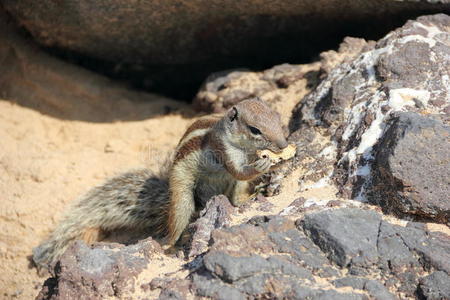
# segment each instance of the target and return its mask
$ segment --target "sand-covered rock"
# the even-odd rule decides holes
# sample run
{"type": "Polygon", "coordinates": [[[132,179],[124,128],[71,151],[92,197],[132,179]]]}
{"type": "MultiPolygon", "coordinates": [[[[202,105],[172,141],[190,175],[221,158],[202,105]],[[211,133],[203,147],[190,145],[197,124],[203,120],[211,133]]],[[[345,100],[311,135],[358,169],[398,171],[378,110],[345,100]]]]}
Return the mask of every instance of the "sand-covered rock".
{"type": "Polygon", "coordinates": [[[127,289],[129,285],[133,284],[134,280],[157,254],[162,254],[162,249],[158,243],[149,238],[135,245],[125,246],[118,244],[101,244],[93,247],[89,247],[81,241],[77,241],[72,244],[70,248],[66,251],[55,269],[54,279],[47,280],[42,291],[36,299],[71,299],[75,298],[84,299],[99,299],[107,297],[122,297],[123,289],[127,289]]]}
{"type": "Polygon", "coordinates": [[[421,223],[410,223],[405,226],[395,225],[383,220],[381,214],[366,209],[348,208],[339,208],[307,213],[304,217],[296,221],[285,217],[276,216],[229,228],[215,231],[210,251],[203,257],[204,267],[195,272],[189,278],[192,282],[191,294],[216,299],[245,299],[253,297],[311,299],[395,299],[400,296],[413,299],[419,284],[442,294],[446,292],[443,282],[446,270],[445,262],[448,258],[450,236],[437,235],[424,229],[421,223]],[[400,236],[405,242],[396,245],[394,236],[400,236]],[[431,278],[427,277],[431,269],[440,273],[431,278]],[[435,249],[433,253],[423,247],[419,249],[421,243],[435,249]],[[435,261],[430,261],[431,256],[441,256],[435,261]],[[369,239],[364,238],[364,231],[369,232],[369,239]],[[431,287],[439,281],[438,287],[431,287]]]}
{"type": "MultiPolygon", "coordinates": [[[[379,299],[414,298],[417,292],[433,299],[447,295],[447,284],[450,256],[450,236],[430,230],[423,223],[407,222],[401,225],[392,223],[368,206],[344,208],[342,203],[338,207],[325,209],[318,207],[305,214],[297,213],[290,216],[275,216],[251,219],[248,223],[214,230],[208,252],[184,267],[190,270],[190,275],[175,283],[171,273],[151,283],[153,287],[161,290],[160,298],[167,299],[174,297],[185,299],[197,296],[215,299],[245,299],[252,297],[315,299],[379,299]]],[[[86,269],[84,261],[89,260],[89,256],[74,261],[71,257],[86,256],[86,245],[69,251],[61,261],[63,267],[68,259],[72,262],[65,272],[69,274],[86,269]]],[[[48,281],[56,284],[53,295],[59,299],[70,299],[78,295],[76,289],[68,290],[63,294],[59,291],[65,287],[64,274],[48,281]]],[[[144,241],[136,246],[122,247],[112,246],[116,258],[127,254],[130,250],[140,249],[150,242],[144,241]]],[[[130,290],[143,288],[135,283],[136,274],[125,270],[117,274],[127,274],[128,290],[122,296],[130,295],[130,290]]],[[[101,289],[101,283],[116,282],[104,271],[100,279],[86,286],[101,289]]],[[[84,279],[72,283],[81,285],[78,289],[84,290],[84,279]]],[[[151,268],[151,262],[145,261],[140,267],[151,268]]],[[[91,252],[104,250],[95,247],[91,252]]],[[[117,262],[117,268],[123,265],[117,262]]]]}

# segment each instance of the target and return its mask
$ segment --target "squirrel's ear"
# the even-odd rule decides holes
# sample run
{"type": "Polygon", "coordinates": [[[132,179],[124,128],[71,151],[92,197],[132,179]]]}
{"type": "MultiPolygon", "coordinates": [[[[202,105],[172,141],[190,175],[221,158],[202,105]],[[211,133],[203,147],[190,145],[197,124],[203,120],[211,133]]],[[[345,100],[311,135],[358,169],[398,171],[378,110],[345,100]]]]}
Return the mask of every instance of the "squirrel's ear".
{"type": "Polygon", "coordinates": [[[238,111],[236,107],[232,107],[228,112],[228,114],[227,114],[230,121],[232,122],[237,119],[238,115],[238,111]]]}

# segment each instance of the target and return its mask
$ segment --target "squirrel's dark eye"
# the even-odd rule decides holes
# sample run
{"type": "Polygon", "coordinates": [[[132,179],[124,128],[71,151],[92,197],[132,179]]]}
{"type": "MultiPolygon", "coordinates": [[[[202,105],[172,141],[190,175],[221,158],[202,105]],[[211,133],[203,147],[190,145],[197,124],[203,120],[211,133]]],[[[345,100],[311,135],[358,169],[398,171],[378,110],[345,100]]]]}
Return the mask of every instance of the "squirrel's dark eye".
{"type": "Polygon", "coordinates": [[[261,131],[257,128],[252,126],[248,126],[248,127],[252,134],[256,135],[260,135],[261,133],[261,131]]]}

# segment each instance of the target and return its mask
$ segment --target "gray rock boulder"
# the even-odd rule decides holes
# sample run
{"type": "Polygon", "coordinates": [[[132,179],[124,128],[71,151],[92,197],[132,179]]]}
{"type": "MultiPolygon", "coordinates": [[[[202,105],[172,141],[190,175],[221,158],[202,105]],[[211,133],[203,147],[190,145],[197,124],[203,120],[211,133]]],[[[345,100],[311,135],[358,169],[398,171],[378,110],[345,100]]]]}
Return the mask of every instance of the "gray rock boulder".
{"type": "Polygon", "coordinates": [[[347,266],[350,264],[361,264],[365,266],[370,266],[378,259],[376,249],[381,219],[380,215],[372,211],[368,211],[345,209],[342,210],[321,212],[316,214],[309,214],[304,218],[303,228],[311,238],[324,252],[328,253],[329,258],[341,267],[347,266]]]}
{"type": "Polygon", "coordinates": [[[450,216],[450,126],[444,124],[439,120],[435,120],[429,117],[409,112],[399,112],[391,115],[386,124],[388,128],[381,139],[377,148],[372,173],[373,177],[369,192],[370,198],[375,202],[386,208],[391,212],[415,215],[441,222],[449,222],[450,216]]]}
{"type": "Polygon", "coordinates": [[[76,241],[72,245],[65,253],[54,269],[54,277],[47,280],[37,299],[72,299],[76,298],[85,299],[101,299],[105,297],[121,297],[123,292],[141,271],[145,269],[152,256],[157,253],[162,253],[162,249],[158,244],[150,238],[135,245],[127,246],[116,244],[111,244],[101,243],[91,248],[81,241],[76,241]]]}
{"type": "Polygon", "coordinates": [[[246,224],[214,231],[212,244],[209,251],[203,258],[204,267],[194,272],[191,281],[194,295],[219,299],[227,299],[227,295],[233,299],[260,298],[339,299],[368,299],[367,295],[372,299],[395,299],[399,297],[413,298],[419,290],[437,295],[446,295],[447,261],[450,248],[450,236],[426,230],[424,224],[411,222],[404,227],[392,224],[383,220],[381,214],[367,209],[347,208],[337,208],[323,211],[316,209],[295,222],[286,217],[275,216],[263,218],[256,218],[246,224]],[[353,287],[352,292],[343,292],[342,287],[353,287]],[[427,275],[430,270],[437,274],[431,277],[427,275]]]}
{"type": "MultiPolygon", "coordinates": [[[[319,136],[330,139],[335,152],[333,177],[344,197],[380,204],[385,211],[411,215],[418,219],[431,219],[444,223],[449,221],[449,197],[450,193],[448,152],[449,144],[450,78],[450,30],[450,17],[443,14],[421,17],[392,32],[376,43],[363,48],[360,54],[332,70],[315,91],[304,98],[294,110],[290,125],[292,131],[291,140],[303,143],[303,137],[312,130],[319,136]]],[[[314,138],[312,140],[302,148],[314,148],[314,138]]]]}
{"type": "Polygon", "coordinates": [[[364,278],[358,277],[345,277],[336,280],[332,283],[337,287],[351,287],[354,289],[362,290],[366,290],[374,299],[385,300],[392,299],[396,299],[388,290],[383,284],[376,280],[372,280],[364,278]]]}
{"type": "Polygon", "coordinates": [[[444,272],[440,271],[436,271],[420,280],[419,294],[426,299],[432,300],[445,299],[450,299],[450,276],[444,272]]]}

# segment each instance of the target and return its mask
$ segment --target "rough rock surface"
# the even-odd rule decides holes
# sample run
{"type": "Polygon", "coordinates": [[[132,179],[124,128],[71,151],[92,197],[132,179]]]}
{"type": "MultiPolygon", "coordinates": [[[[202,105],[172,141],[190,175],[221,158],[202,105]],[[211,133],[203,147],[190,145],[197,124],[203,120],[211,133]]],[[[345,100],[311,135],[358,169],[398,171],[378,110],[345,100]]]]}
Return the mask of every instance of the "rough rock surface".
{"type": "Polygon", "coordinates": [[[189,230],[192,234],[190,244],[189,242],[190,247],[188,257],[191,258],[201,254],[206,251],[207,251],[212,231],[219,228],[230,226],[230,215],[233,211],[233,207],[226,196],[222,195],[212,197],[206,204],[206,206],[199,214],[199,218],[189,226],[189,230]]]}
{"type": "Polygon", "coordinates": [[[299,100],[316,87],[319,82],[319,77],[320,63],[313,63],[308,65],[294,65],[288,64],[278,65],[272,68],[259,72],[255,72],[240,70],[234,70],[212,74],[205,81],[193,101],[193,105],[196,110],[212,113],[222,112],[229,108],[240,101],[254,97],[259,97],[270,105],[272,109],[276,110],[282,118],[283,124],[287,124],[293,108],[297,104],[299,100]]]}
{"type": "Polygon", "coordinates": [[[277,107],[277,102],[284,101],[290,90],[298,90],[298,84],[302,79],[306,80],[310,79],[307,83],[311,89],[318,80],[314,76],[318,70],[318,66],[314,69],[307,69],[307,66],[297,65],[283,64],[261,72],[255,72],[240,70],[234,70],[213,74],[207,78],[203,86],[194,99],[194,107],[199,110],[211,113],[216,112],[222,112],[241,101],[256,96],[262,98],[274,107],[277,107]]]}
{"type": "MultiPolygon", "coordinates": [[[[230,2],[224,5],[222,1],[132,1],[128,0],[100,1],[59,1],[1,0],[2,5],[43,45],[67,49],[90,56],[113,61],[137,62],[150,64],[169,63],[183,64],[210,60],[220,57],[260,55],[274,53],[280,55],[309,47],[296,40],[309,31],[323,32],[320,38],[331,37],[344,29],[355,28],[359,29],[370,20],[377,23],[377,28],[386,26],[394,20],[408,16],[441,11],[450,9],[447,1],[349,1],[286,1],[274,3],[263,1],[251,0],[230,2]],[[286,36],[289,44],[282,47],[269,47],[279,36],[286,36]],[[353,22],[359,26],[348,26],[348,22],[353,22]]],[[[311,40],[316,35],[308,35],[311,40]]]]}
{"type": "Polygon", "coordinates": [[[303,137],[308,133],[312,135],[311,142],[305,147],[313,147],[316,136],[331,137],[329,151],[336,155],[336,165],[332,176],[340,188],[342,195],[349,198],[371,201],[382,205],[384,210],[413,215],[419,218],[431,218],[441,222],[448,222],[448,195],[450,194],[448,148],[450,93],[448,89],[450,77],[449,59],[450,17],[445,14],[421,17],[392,32],[354,59],[335,68],[321,83],[315,91],[306,97],[296,108],[290,126],[294,132],[290,138],[305,143],[303,137]],[[410,112],[409,116],[395,113],[404,111],[410,112]],[[396,122],[399,115],[403,121],[396,122]]]}
{"type": "Polygon", "coordinates": [[[350,216],[348,211],[342,210],[332,214],[309,215],[305,217],[303,228],[314,241],[323,251],[327,252],[330,259],[338,265],[342,267],[352,265],[361,261],[368,265],[372,264],[377,258],[376,247],[379,231],[379,225],[381,221],[381,216],[371,211],[359,211],[350,216]]]}
{"type": "Polygon", "coordinates": [[[368,41],[368,42],[363,39],[354,38],[350,37],[346,37],[339,47],[338,51],[332,50],[326,51],[320,54],[321,62],[321,70],[327,75],[336,67],[343,63],[349,63],[353,59],[359,54],[370,49],[374,45],[375,41],[368,41]]]}
{"type": "Polygon", "coordinates": [[[135,245],[125,246],[118,244],[109,244],[103,243],[89,247],[81,241],[77,241],[66,251],[56,267],[54,277],[47,280],[37,299],[66,299],[70,298],[87,299],[99,299],[107,297],[122,297],[123,289],[128,287],[132,283],[134,279],[147,265],[155,253],[162,253],[162,250],[158,243],[149,238],[135,245]]]}
{"type": "MultiPolygon", "coordinates": [[[[404,226],[395,225],[383,220],[382,215],[366,208],[336,208],[324,210],[318,208],[298,219],[286,216],[275,216],[252,219],[249,223],[213,231],[210,249],[204,256],[200,256],[186,267],[192,270],[191,275],[182,280],[174,280],[169,277],[152,280],[152,288],[161,289],[160,299],[186,299],[192,296],[210,297],[214,299],[281,298],[312,299],[381,299],[412,298],[419,293],[431,299],[444,299],[448,293],[448,281],[450,269],[450,235],[430,231],[421,223],[410,222],[404,226]]],[[[121,287],[133,281],[140,269],[134,266],[134,260],[146,260],[139,266],[147,266],[148,260],[132,256],[138,251],[149,251],[141,246],[118,248],[112,257],[108,250],[97,248],[91,249],[77,243],[64,257],[57,277],[49,280],[39,299],[48,299],[59,296],[55,299],[65,299],[90,292],[92,296],[99,291],[120,297],[121,287]],[[103,269],[108,270],[114,260],[119,271],[113,275],[108,272],[96,272],[104,265],[103,269]],[[125,255],[129,261],[124,268],[123,261],[125,255]],[[95,264],[96,273],[91,270],[95,264]]]]}
{"type": "Polygon", "coordinates": [[[447,273],[440,271],[436,271],[431,274],[421,279],[418,293],[422,297],[429,299],[450,299],[450,287],[449,283],[450,281],[450,277],[447,273]]]}
{"type": "Polygon", "coordinates": [[[400,296],[413,298],[419,287],[443,296],[447,289],[440,283],[446,278],[448,254],[450,249],[450,236],[441,236],[426,231],[421,223],[409,223],[405,228],[382,220],[381,215],[372,211],[343,208],[309,213],[302,219],[295,222],[289,218],[276,216],[229,228],[215,231],[210,251],[203,258],[204,268],[197,271],[191,276],[193,293],[199,296],[211,297],[215,299],[229,299],[232,294],[233,299],[261,298],[334,299],[394,299],[400,296]],[[427,275],[430,270],[437,270],[437,275],[431,278],[427,275]],[[364,231],[369,232],[369,237],[364,239],[364,231]],[[346,290],[342,287],[352,287],[346,290]]]}
{"type": "Polygon", "coordinates": [[[320,81],[320,77],[324,77],[335,67],[345,62],[348,62],[362,51],[373,45],[373,41],[368,43],[364,39],[360,39],[348,37],[341,43],[338,51],[331,50],[321,53],[321,62],[307,65],[295,65],[287,64],[279,65],[261,72],[252,72],[248,70],[233,70],[214,73],[208,77],[194,99],[193,104],[196,109],[210,113],[218,112],[222,112],[240,101],[257,96],[269,103],[275,109],[280,109],[281,106],[286,111],[293,109],[288,104],[290,98],[295,97],[294,103],[298,104],[298,99],[304,96],[300,91],[303,90],[310,91],[314,90],[320,81]]]}
{"type": "Polygon", "coordinates": [[[388,128],[381,139],[377,149],[372,174],[373,174],[372,185],[370,189],[370,199],[393,212],[399,211],[403,213],[414,214],[442,222],[448,222],[450,218],[450,188],[450,126],[446,126],[439,120],[409,112],[398,112],[391,115],[387,123],[388,128]]]}

